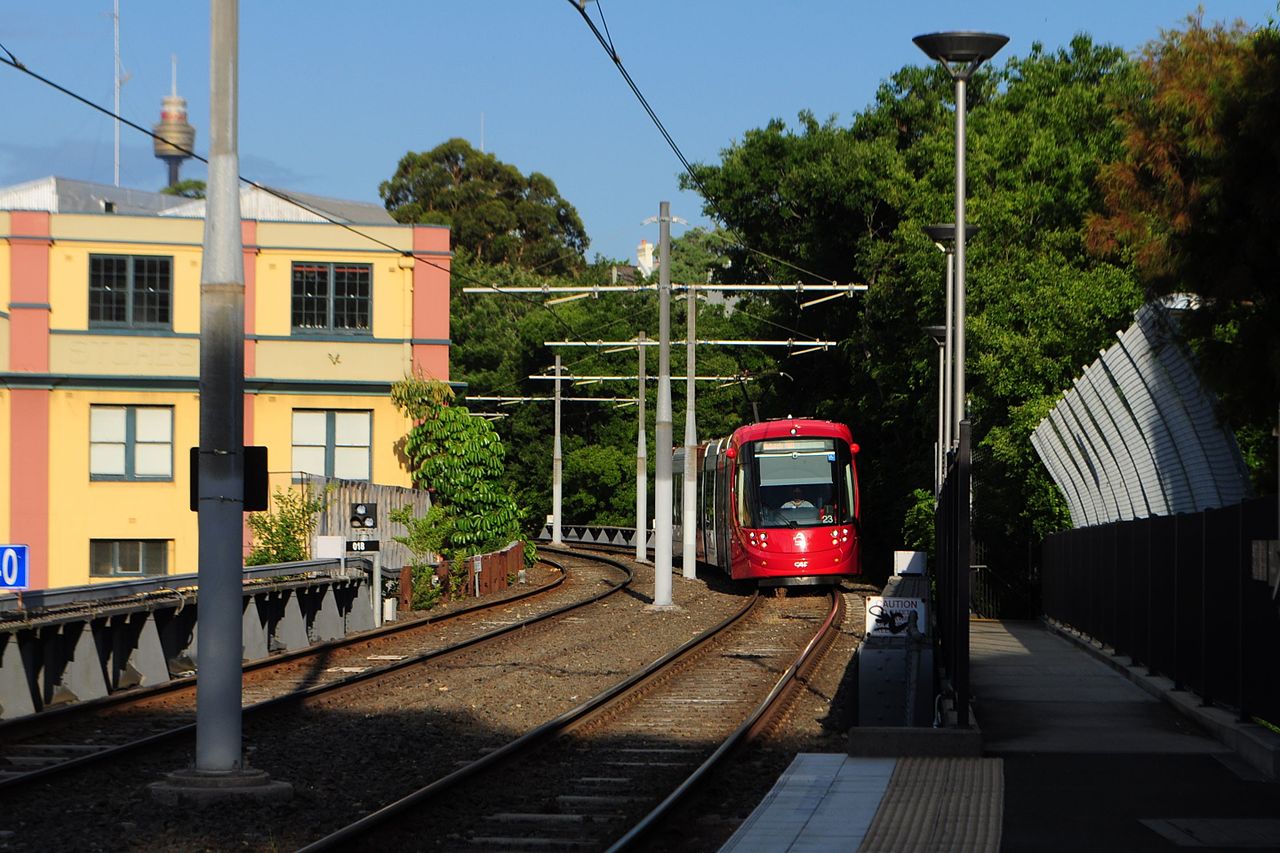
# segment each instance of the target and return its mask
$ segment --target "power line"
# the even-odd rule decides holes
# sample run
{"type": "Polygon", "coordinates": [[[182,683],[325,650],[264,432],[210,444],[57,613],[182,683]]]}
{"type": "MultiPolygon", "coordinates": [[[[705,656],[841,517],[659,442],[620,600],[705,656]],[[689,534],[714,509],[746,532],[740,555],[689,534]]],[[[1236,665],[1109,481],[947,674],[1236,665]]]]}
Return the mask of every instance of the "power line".
{"type": "MultiPolygon", "coordinates": [[[[323,210],[308,204],[283,192],[262,184],[243,175],[236,175],[242,183],[296,206],[331,224],[335,225],[403,257],[407,257],[482,287],[501,293],[497,286],[442,265],[411,250],[402,249],[337,218],[323,210]]],[[[8,57],[0,57],[0,62],[22,72],[81,103],[155,140],[163,139],[149,129],[134,122],[27,67],[1,42],[0,48],[8,57]]],[[[534,299],[511,294],[519,299],[546,311],[575,339],[581,337],[576,330],[547,305],[534,299]]],[[[188,156],[208,165],[208,159],[185,147],[163,138],[166,143],[188,156]]]]}
{"type": "MultiPolygon", "coordinates": [[[[824,282],[837,283],[831,277],[821,275],[784,259],[764,252],[749,245],[729,222],[714,198],[708,191],[679,147],[626,69],[614,47],[611,36],[606,38],[585,11],[585,3],[578,0],[568,0],[587,24],[657,129],[679,160],[686,174],[739,245],[748,252],[785,266],[824,282]]],[[[604,21],[602,3],[597,0],[602,22],[604,21]]]]}

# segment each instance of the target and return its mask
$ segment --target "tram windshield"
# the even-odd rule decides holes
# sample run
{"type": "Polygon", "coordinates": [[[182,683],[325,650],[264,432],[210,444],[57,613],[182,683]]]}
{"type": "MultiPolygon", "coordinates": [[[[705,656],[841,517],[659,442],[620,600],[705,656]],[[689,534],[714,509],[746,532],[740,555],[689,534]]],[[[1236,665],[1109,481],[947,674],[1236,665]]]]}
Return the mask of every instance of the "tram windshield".
{"type": "Polygon", "coordinates": [[[751,442],[740,449],[738,496],[739,519],[743,526],[755,528],[805,527],[852,523],[855,503],[855,483],[851,457],[847,445],[828,438],[786,438],[751,442]]]}

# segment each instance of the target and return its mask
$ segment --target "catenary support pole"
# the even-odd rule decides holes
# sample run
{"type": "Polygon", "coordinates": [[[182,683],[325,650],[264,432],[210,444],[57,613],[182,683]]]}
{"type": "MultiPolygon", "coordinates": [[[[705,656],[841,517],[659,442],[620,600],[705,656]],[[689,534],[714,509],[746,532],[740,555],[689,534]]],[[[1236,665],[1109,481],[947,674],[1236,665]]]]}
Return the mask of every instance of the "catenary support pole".
{"type": "Polygon", "coordinates": [[[687,329],[686,340],[686,411],[684,440],[685,458],[682,483],[682,577],[687,578],[696,578],[696,553],[697,483],[700,466],[697,456],[697,438],[695,408],[696,345],[696,316],[697,294],[696,285],[690,283],[686,292],[687,329]]]}
{"type": "Polygon", "coordinates": [[[196,756],[197,771],[234,771],[242,768],[241,692],[242,688],[243,395],[244,379],[243,354],[244,277],[239,196],[237,140],[238,42],[238,5],[236,0],[213,0],[211,7],[211,96],[209,177],[200,291],[201,301],[198,527],[199,631],[196,756]]]}
{"type": "Polygon", "coordinates": [[[655,433],[656,470],[655,475],[655,549],[654,560],[655,582],[654,605],[660,607],[670,606],[672,602],[672,522],[673,508],[672,457],[673,439],[670,367],[670,219],[669,202],[660,202],[659,222],[660,232],[659,316],[659,378],[655,433]]]}
{"type": "Polygon", "coordinates": [[[561,434],[561,356],[557,354],[555,358],[555,372],[556,373],[554,407],[553,476],[553,511],[552,544],[559,546],[562,542],[562,457],[561,434]]]}
{"type": "Polygon", "coordinates": [[[648,534],[647,511],[647,443],[646,420],[646,333],[640,330],[637,337],[639,354],[638,373],[638,421],[636,475],[636,525],[635,556],[636,562],[648,562],[647,538],[648,534]]]}

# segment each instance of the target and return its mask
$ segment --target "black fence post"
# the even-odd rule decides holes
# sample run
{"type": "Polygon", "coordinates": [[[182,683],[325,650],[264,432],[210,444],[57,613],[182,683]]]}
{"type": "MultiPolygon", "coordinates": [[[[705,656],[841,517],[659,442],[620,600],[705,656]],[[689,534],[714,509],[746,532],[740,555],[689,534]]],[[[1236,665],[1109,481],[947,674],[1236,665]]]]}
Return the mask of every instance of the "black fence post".
{"type": "Polygon", "coordinates": [[[1210,627],[1208,623],[1208,593],[1206,552],[1208,545],[1208,511],[1202,510],[1200,514],[1201,525],[1200,566],[1200,672],[1202,706],[1213,706],[1213,700],[1208,655],[1208,648],[1210,627]]]}
{"type": "Polygon", "coordinates": [[[1183,689],[1179,664],[1179,647],[1178,638],[1180,631],[1179,609],[1180,605],[1180,545],[1179,540],[1180,514],[1174,514],[1174,523],[1172,573],[1173,581],[1172,587],[1173,593],[1171,647],[1172,656],[1171,675],[1174,683],[1173,690],[1178,692],[1183,689]]]}
{"type": "Polygon", "coordinates": [[[969,570],[971,543],[970,508],[971,425],[967,419],[960,422],[957,474],[956,506],[955,510],[958,530],[957,567],[960,576],[956,585],[957,599],[955,603],[956,624],[955,643],[956,672],[954,681],[957,695],[957,720],[959,728],[968,728],[969,684],[968,660],[969,656],[969,570]]]}

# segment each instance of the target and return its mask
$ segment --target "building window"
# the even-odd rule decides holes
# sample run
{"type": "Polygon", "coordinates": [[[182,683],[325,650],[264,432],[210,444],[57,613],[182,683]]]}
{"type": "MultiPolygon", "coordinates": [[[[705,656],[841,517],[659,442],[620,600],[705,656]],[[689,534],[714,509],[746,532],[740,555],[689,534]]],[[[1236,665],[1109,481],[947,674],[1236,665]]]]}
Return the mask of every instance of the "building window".
{"type": "Polygon", "coordinates": [[[371,266],[366,264],[324,263],[297,262],[292,265],[292,324],[294,331],[311,332],[329,332],[347,334],[371,334],[371,266]]]}
{"type": "Polygon", "coordinates": [[[292,439],[292,469],[296,475],[306,474],[352,480],[370,481],[371,475],[371,425],[372,413],[368,411],[295,410],[293,414],[292,439]]]}
{"type": "Polygon", "coordinates": [[[90,255],[89,328],[142,328],[171,329],[172,287],[172,261],[171,257],[90,255]]]}
{"type": "Polygon", "coordinates": [[[95,539],[90,541],[91,553],[90,576],[95,577],[144,576],[165,575],[168,571],[168,562],[171,540],[104,540],[95,539]]]}
{"type": "Polygon", "coordinates": [[[90,480],[169,481],[173,479],[173,411],[171,407],[131,406],[95,406],[90,407],[90,480]]]}

